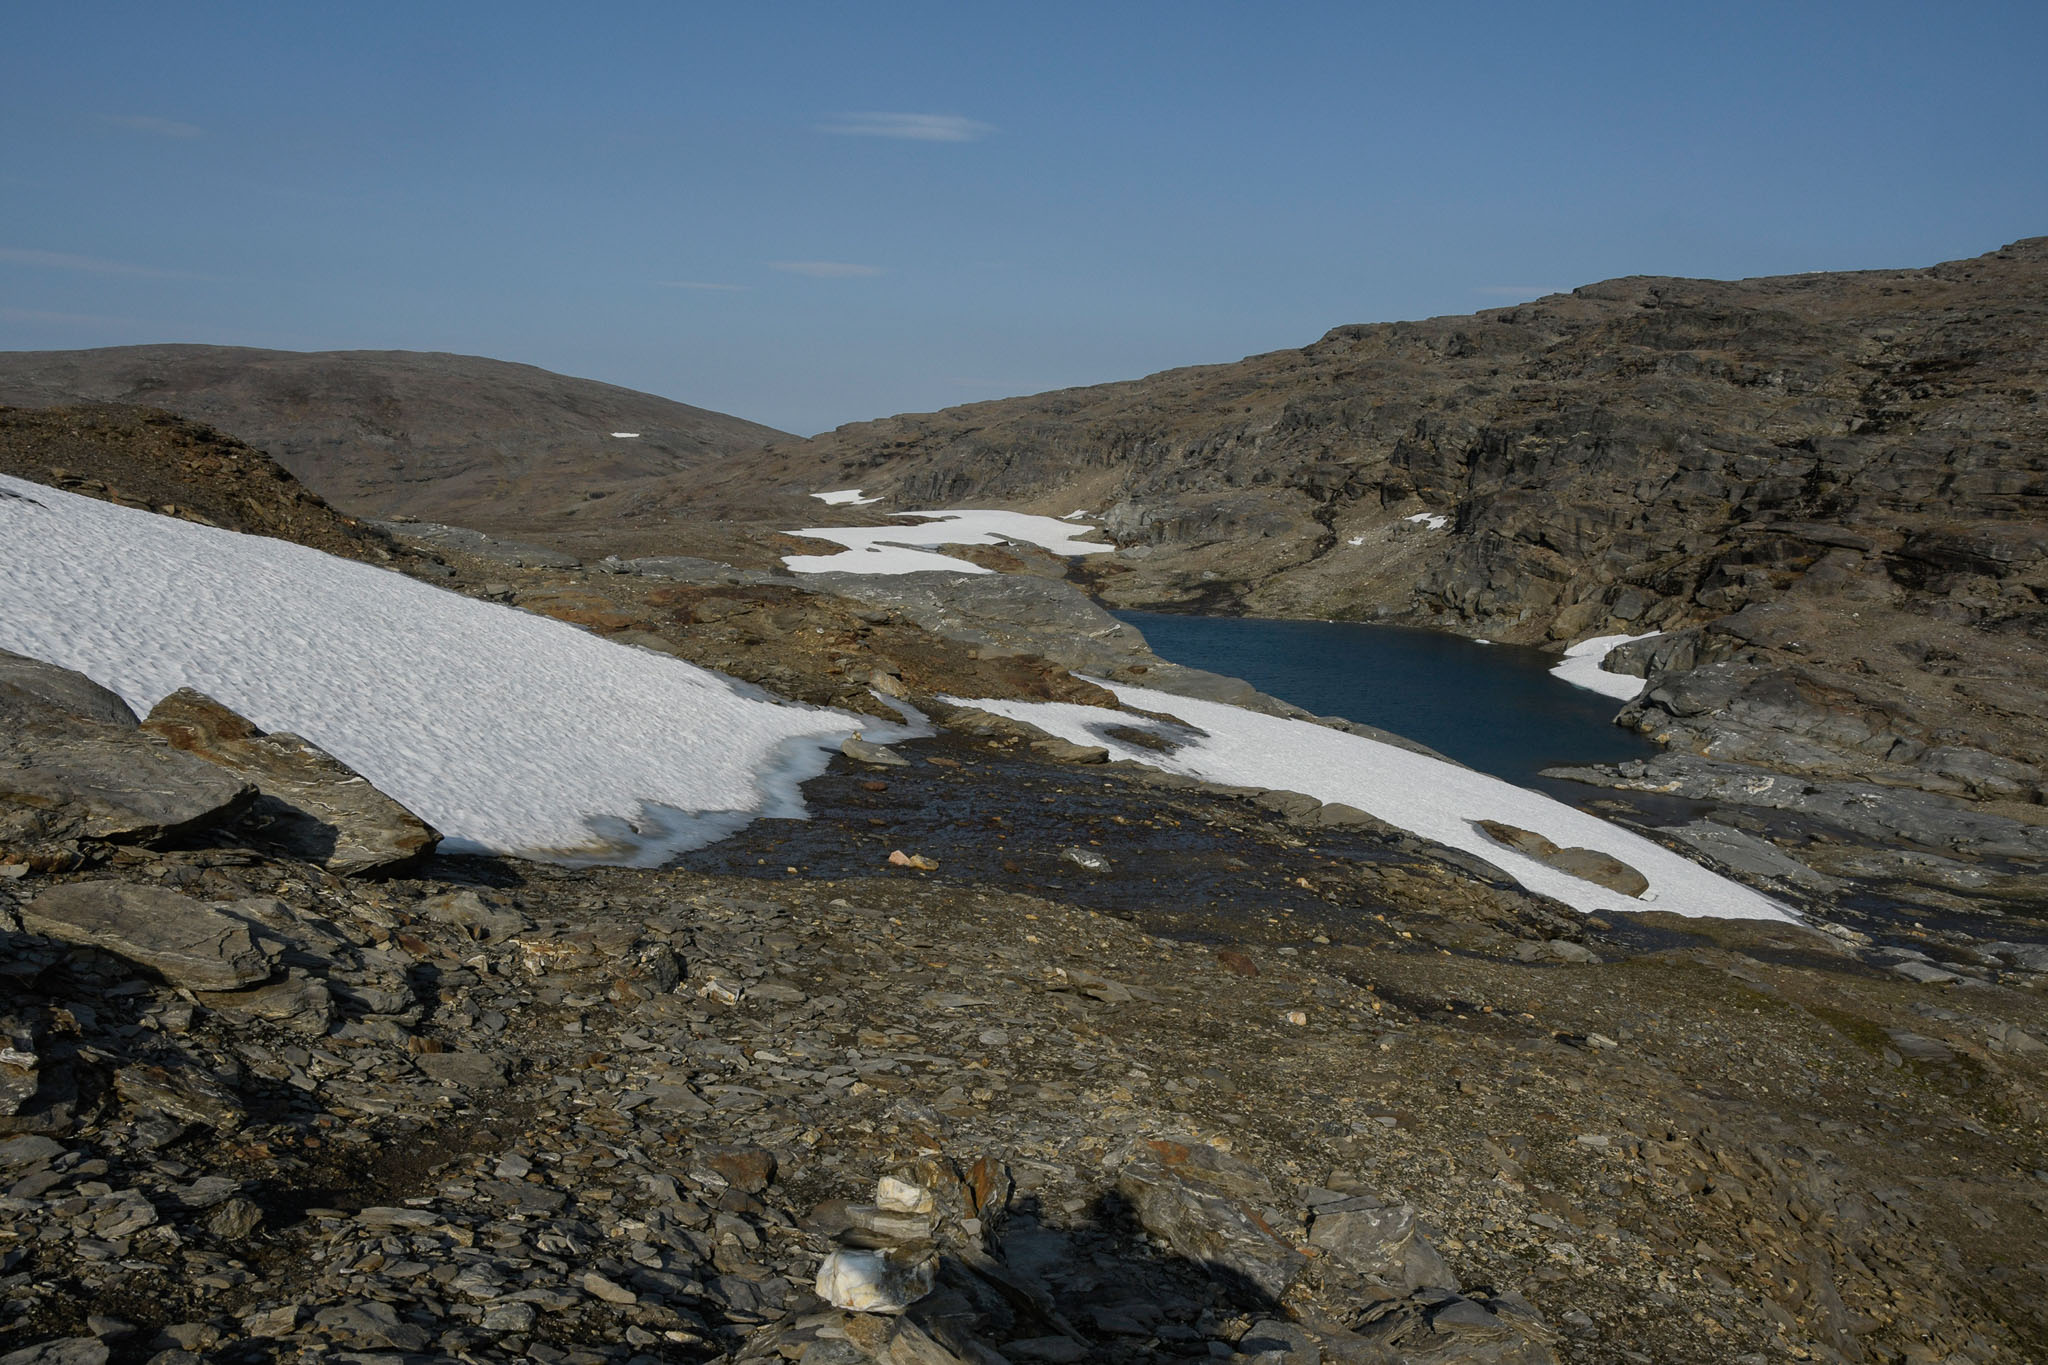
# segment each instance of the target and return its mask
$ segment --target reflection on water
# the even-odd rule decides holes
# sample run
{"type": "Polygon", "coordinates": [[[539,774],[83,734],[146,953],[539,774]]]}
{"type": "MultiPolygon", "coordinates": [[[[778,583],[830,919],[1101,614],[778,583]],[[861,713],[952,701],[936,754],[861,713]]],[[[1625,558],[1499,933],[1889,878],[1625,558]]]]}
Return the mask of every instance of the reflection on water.
{"type": "Polygon", "coordinates": [[[1658,745],[1611,723],[1620,703],[1550,676],[1556,657],[1526,646],[1488,645],[1436,631],[1390,625],[1192,616],[1126,611],[1115,614],[1140,629],[1157,655],[1178,663],[1244,679],[1263,691],[1318,714],[1337,716],[1404,735],[1480,771],[1583,802],[1589,790],[1536,777],[1541,768],[1562,763],[1612,762],[1655,755],[1658,745]]]}

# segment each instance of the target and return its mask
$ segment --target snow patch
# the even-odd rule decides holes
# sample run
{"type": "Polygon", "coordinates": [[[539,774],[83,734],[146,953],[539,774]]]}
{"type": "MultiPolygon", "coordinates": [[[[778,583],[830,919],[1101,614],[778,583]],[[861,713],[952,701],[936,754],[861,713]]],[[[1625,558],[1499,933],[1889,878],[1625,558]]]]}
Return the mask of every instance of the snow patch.
{"type": "Polygon", "coordinates": [[[1077,539],[1096,532],[1094,527],[1077,528],[1062,519],[1006,511],[965,509],[950,511],[919,511],[894,514],[900,518],[924,518],[920,525],[847,528],[807,528],[792,534],[829,541],[848,547],[836,555],[785,555],[783,563],[798,573],[900,574],[935,570],[975,573],[990,572],[981,566],[922,548],[949,544],[994,545],[1007,542],[1034,544],[1056,554],[1072,556],[1114,551],[1114,545],[1077,539]]]}
{"type": "Polygon", "coordinates": [[[609,433],[612,438],[619,439],[636,439],[640,437],[642,433],[636,432],[617,431],[609,433]]]}
{"type": "Polygon", "coordinates": [[[216,530],[0,476],[0,647],[81,671],[121,695],[139,714],[182,685],[208,693],[267,730],[294,732],[321,746],[442,831],[451,850],[509,852],[560,861],[656,866],[762,816],[803,816],[800,782],[825,770],[835,744],[857,728],[886,743],[909,731],[848,713],[781,703],[760,690],[658,653],[607,642],[564,623],[454,594],[403,576],[282,541],[216,530]]]}
{"type": "Polygon", "coordinates": [[[1356,547],[1364,544],[1366,538],[1361,535],[1348,538],[1346,542],[1349,546],[1356,547]]]}
{"type": "Polygon", "coordinates": [[[1625,702],[1635,700],[1648,687],[1647,679],[1608,670],[1603,666],[1606,655],[1619,646],[1655,637],[1663,632],[1653,632],[1637,635],[1616,634],[1594,637],[1569,647],[1560,663],[1550,670],[1553,675],[1574,685],[1601,693],[1625,702]]]}
{"type": "Polygon", "coordinates": [[[1069,521],[1085,517],[1090,514],[1087,508],[1076,510],[1064,515],[1061,519],[1069,521]]]}
{"type": "Polygon", "coordinates": [[[882,497],[863,497],[861,489],[856,488],[809,494],[813,497],[830,505],[867,505],[881,501],[882,497]]]}
{"type": "Polygon", "coordinates": [[[1118,711],[1067,703],[947,699],[1021,721],[1074,743],[1108,748],[1113,756],[1197,778],[1234,785],[1305,792],[1327,802],[1346,803],[1419,836],[1472,854],[1507,872],[1529,890],[1554,897],[1583,912],[1661,910],[1692,916],[1771,919],[1793,918],[1781,904],[1639,836],[1553,799],[1449,762],[1331,728],[1147,689],[1102,681],[1128,707],[1178,718],[1178,725],[1118,711]],[[1572,876],[1495,843],[1474,826],[1478,820],[1494,820],[1540,833],[1560,846],[1594,848],[1642,872],[1651,888],[1640,900],[1572,876]],[[1141,727],[1179,746],[1169,754],[1139,747],[1107,733],[1112,727],[1141,727]]]}
{"type": "Polygon", "coordinates": [[[1439,531],[1446,529],[1451,523],[1451,518],[1447,515],[1423,512],[1409,515],[1402,519],[1407,522],[1423,524],[1428,530],[1439,531]]]}

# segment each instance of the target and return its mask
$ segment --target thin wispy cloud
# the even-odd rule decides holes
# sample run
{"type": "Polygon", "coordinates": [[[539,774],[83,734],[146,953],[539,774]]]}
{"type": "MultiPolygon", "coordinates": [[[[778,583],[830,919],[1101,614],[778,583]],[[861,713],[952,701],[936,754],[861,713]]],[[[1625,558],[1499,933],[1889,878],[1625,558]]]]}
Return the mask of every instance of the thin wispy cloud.
{"type": "Polygon", "coordinates": [[[35,269],[60,270],[95,274],[144,278],[198,280],[207,277],[184,271],[168,270],[131,263],[78,255],[12,247],[0,247],[0,264],[20,266],[35,269]]]}
{"type": "Polygon", "coordinates": [[[871,265],[819,260],[804,261],[772,261],[767,263],[771,268],[779,271],[813,278],[830,279],[875,277],[885,273],[883,268],[871,265]]]}
{"type": "Polygon", "coordinates": [[[152,116],[103,115],[101,122],[130,131],[171,138],[190,139],[203,136],[204,130],[195,124],[152,116]]]}
{"type": "Polygon", "coordinates": [[[727,283],[683,280],[657,281],[659,287],[708,292],[746,292],[751,286],[727,283]]]}
{"type": "Polygon", "coordinates": [[[833,115],[817,130],[836,135],[875,137],[928,142],[962,143],[976,141],[996,131],[992,125],[958,115],[910,113],[864,112],[833,115]]]}
{"type": "Polygon", "coordinates": [[[1500,285],[1494,286],[1475,287],[1470,292],[1476,295],[1488,297],[1522,299],[1531,299],[1568,291],[1560,288],[1549,286],[1500,285]]]}

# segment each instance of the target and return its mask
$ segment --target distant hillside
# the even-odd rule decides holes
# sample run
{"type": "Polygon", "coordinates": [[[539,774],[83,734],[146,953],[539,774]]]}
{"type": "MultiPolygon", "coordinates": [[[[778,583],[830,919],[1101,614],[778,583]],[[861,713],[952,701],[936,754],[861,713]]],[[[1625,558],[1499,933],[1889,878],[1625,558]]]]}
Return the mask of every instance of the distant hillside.
{"type": "Polygon", "coordinates": [[[2048,238],[2033,238],[1980,258],[1925,268],[1722,281],[1631,276],[1518,306],[1423,321],[1338,327],[1307,347],[1120,382],[856,423],[727,468],[715,488],[677,492],[700,506],[853,485],[887,497],[870,515],[909,507],[1001,506],[1060,515],[1087,507],[1128,547],[1100,586],[1116,601],[1202,605],[1268,614],[1353,617],[1386,611],[1480,633],[1531,640],[1716,617],[1783,583],[1760,581],[1837,543],[1787,524],[1843,524],[1887,542],[1959,519],[2022,527],[2048,519],[2048,238]],[[1450,519],[1442,532],[1402,518],[1425,513],[1450,519]]]}
{"type": "Polygon", "coordinates": [[[650,498],[641,526],[847,524],[910,508],[1002,507],[1061,516],[1087,508],[1122,545],[1074,566],[1112,604],[1427,624],[1487,638],[1536,643],[1663,630],[1632,659],[1666,678],[1630,715],[1633,723],[1682,750],[1961,794],[2042,801],[2048,790],[2048,241],[2035,237],[1978,258],[1923,268],[1722,281],[1630,277],[1475,315],[1337,328],[1307,347],[1110,384],[861,423],[735,460],[711,481],[650,498]],[[869,507],[802,508],[804,492],[853,487],[884,499],[869,507]]]}
{"type": "Polygon", "coordinates": [[[624,496],[652,480],[701,474],[733,451],[789,437],[770,427],[615,386],[483,357],[400,351],[293,352],[198,345],[155,345],[70,351],[0,353],[0,405],[37,406],[116,402],[161,408],[214,426],[267,452],[328,501],[349,512],[384,516],[406,514],[497,530],[519,530],[561,516],[592,498],[624,496]]]}

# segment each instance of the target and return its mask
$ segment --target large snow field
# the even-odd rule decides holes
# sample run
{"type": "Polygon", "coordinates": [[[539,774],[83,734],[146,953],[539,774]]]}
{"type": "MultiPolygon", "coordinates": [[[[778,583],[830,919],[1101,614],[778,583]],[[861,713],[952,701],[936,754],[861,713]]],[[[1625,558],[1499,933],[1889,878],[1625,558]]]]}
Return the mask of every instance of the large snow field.
{"type": "Polygon", "coordinates": [[[1501,869],[1532,891],[1549,895],[1583,912],[1661,910],[1690,916],[1790,919],[1787,908],[1668,849],[1556,800],[1461,766],[1331,728],[1153,690],[1103,682],[1126,706],[1179,718],[1188,729],[1124,712],[1076,704],[948,698],[955,702],[1019,720],[1076,744],[1106,746],[1114,756],[1201,779],[1234,785],[1304,792],[1324,801],[1349,804],[1420,837],[1474,854],[1501,869]],[[1565,873],[1497,844],[1473,825],[1483,818],[1538,832],[1560,846],[1601,850],[1637,869],[1651,884],[1641,900],[1565,873]],[[1104,732],[1120,725],[1147,729],[1183,746],[1168,754],[1132,745],[1104,732]]]}
{"type": "Polygon", "coordinates": [[[834,555],[785,555],[783,563],[793,571],[803,573],[904,574],[925,571],[984,573],[992,571],[970,562],[923,548],[949,544],[990,545],[1012,542],[1035,544],[1053,553],[1068,556],[1111,552],[1116,546],[1078,538],[1095,533],[1095,527],[1079,527],[1062,519],[998,510],[908,511],[895,516],[926,519],[921,523],[898,526],[845,528],[808,528],[791,534],[838,543],[848,548],[834,555]]]}
{"type": "Polygon", "coordinates": [[[606,642],[564,623],[460,596],[393,573],[278,540],[216,530],[0,476],[0,647],[78,670],[118,693],[140,714],[182,685],[210,694],[265,729],[294,732],[320,745],[443,832],[449,848],[652,867],[762,816],[802,816],[800,782],[825,770],[831,747],[857,728],[884,742],[906,732],[853,714],[780,703],[759,690],[660,654],[606,642]]]}
{"type": "Polygon", "coordinates": [[[1606,670],[1604,666],[1605,657],[1615,648],[1640,640],[1652,638],[1661,633],[1653,631],[1638,635],[1617,634],[1593,637],[1570,646],[1559,664],[1550,670],[1553,675],[1569,683],[1627,702],[1636,699],[1649,685],[1645,678],[1606,670]]]}

